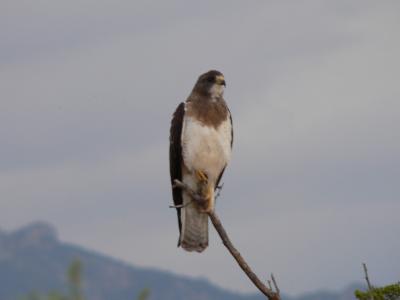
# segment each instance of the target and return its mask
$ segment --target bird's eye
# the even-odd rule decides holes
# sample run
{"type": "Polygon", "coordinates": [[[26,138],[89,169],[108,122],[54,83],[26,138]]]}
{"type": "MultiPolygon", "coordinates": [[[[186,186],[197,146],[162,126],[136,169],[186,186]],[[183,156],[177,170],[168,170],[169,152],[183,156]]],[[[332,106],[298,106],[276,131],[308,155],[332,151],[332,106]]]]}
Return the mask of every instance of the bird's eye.
{"type": "Polygon", "coordinates": [[[214,82],[214,77],[208,77],[207,80],[209,82],[214,82]]]}

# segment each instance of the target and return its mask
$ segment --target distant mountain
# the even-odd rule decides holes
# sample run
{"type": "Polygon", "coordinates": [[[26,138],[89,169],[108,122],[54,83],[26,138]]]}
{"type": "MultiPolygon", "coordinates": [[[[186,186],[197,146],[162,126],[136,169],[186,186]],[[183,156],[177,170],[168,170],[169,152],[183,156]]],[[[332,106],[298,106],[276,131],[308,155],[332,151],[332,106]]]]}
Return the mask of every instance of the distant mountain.
{"type": "MultiPolygon", "coordinates": [[[[46,293],[52,290],[65,291],[66,281],[66,271],[72,260],[79,258],[83,265],[84,291],[87,296],[88,300],[133,300],[143,288],[147,287],[151,289],[150,300],[264,300],[265,298],[258,294],[252,295],[241,295],[218,287],[204,279],[193,279],[163,271],[132,266],[115,259],[59,241],[56,230],[51,225],[41,222],[37,222],[16,231],[8,233],[0,230],[0,300],[13,300],[32,291],[38,291],[46,293]]],[[[355,299],[353,295],[354,288],[361,288],[358,284],[340,293],[318,292],[294,298],[282,297],[287,300],[346,300],[355,299]]]]}

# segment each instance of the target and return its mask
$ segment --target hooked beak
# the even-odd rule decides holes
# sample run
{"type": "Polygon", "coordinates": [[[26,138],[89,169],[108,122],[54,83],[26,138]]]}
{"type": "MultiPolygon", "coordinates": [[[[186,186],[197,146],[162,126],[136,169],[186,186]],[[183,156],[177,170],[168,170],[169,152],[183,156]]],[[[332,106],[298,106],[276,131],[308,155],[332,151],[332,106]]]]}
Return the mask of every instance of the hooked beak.
{"type": "Polygon", "coordinates": [[[223,76],[221,75],[219,76],[217,76],[216,79],[216,83],[220,85],[222,85],[226,87],[226,83],[223,76]]]}

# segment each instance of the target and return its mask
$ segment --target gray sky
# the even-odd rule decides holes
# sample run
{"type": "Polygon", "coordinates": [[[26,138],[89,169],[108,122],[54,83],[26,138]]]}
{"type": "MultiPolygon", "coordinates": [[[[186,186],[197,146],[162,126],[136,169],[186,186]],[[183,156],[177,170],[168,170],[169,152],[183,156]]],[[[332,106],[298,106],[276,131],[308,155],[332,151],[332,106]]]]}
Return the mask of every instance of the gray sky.
{"type": "Polygon", "coordinates": [[[224,72],[227,82],[225,96],[234,117],[235,138],[232,162],[225,173],[223,193],[217,204],[217,210],[234,242],[258,274],[265,278],[273,270],[283,291],[295,293],[324,288],[340,288],[352,281],[362,280],[361,262],[368,262],[372,281],[378,285],[400,280],[400,74],[400,1],[298,1],[280,2],[206,1],[190,3],[186,1],[64,1],[36,1],[1,1],[0,9],[0,227],[10,230],[37,219],[51,221],[59,230],[61,239],[106,253],[137,265],[154,267],[189,275],[206,277],[221,286],[240,291],[255,291],[212,231],[210,248],[202,255],[189,254],[175,247],[178,235],[175,211],[168,208],[171,201],[168,167],[168,136],[170,117],[177,105],[186,98],[199,74],[212,68],[224,72]]]}

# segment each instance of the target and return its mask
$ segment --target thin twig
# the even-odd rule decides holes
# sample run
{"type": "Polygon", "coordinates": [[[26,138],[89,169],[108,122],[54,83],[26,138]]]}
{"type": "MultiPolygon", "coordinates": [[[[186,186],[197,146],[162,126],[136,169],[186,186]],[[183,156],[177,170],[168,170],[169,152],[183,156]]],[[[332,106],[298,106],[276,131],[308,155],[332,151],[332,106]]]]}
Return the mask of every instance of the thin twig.
{"type": "Polygon", "coordinates": [[[368,289],[370,292],[373,288],[369,280],[368,272],[367,267],[365,263],[363,263],[363,267],[365,275],[365,278],[367,282],[368,288],[368,289]]]}
{"type": "Polygon", "coordinates": [[[270,290],[272,290],[272,287],[271,280],[268,279],[267,282],[270,290]]]}
{"type": "Polygon", "coordinates": [[[192,201],[187,202],[186,204],[176,205],[169,205],[169,208],[182,208],[186,207],[192,203],[192,201]]]}
{"type": "Polygon", "coordinates": [[[271,274],[271,278],[277,294],[280,295],[280,290],[278,286],[274,276],[272,272],[271,274]]]}
{"type": "MultiPolygon", "coordinates": [[[[274,277],[272,275],[271,277],[278,292],[275,292],[266,286],[257,276],[243,258],[237,249],[233,245],[228,236],[218,216],[214,211],[208,212],[208,213],[208,214],[216,230],[221,238],[223,243],[245,273],[257,288],[270,300],[280,300],[279,290],[277,287],[274,277]]],[[[174,186],[185,190],[191,197],[195,201],[201,204],[205,201],[201,196],[193,191],[190,187],[183,183],[178,180],[174,180],[174,186]]]]}
{"type": "Polygon", "coordinates": [[[215,200],[217,200],[219,197],[223,188],[224,184],[223,182],[222,184],[216,187],[217,192],[215,196],[215,200]]]}
{"type": "Polygon", "coordinates": [[[202,204],[207,201],[206,200],[198,194],[193,191],[189,186],[184,183],[180,181],[175,179],[174,182],[173,188],[180,188],[184,190],[189,194],[193,201],[194,201],[200,204],[202,204]]]}

